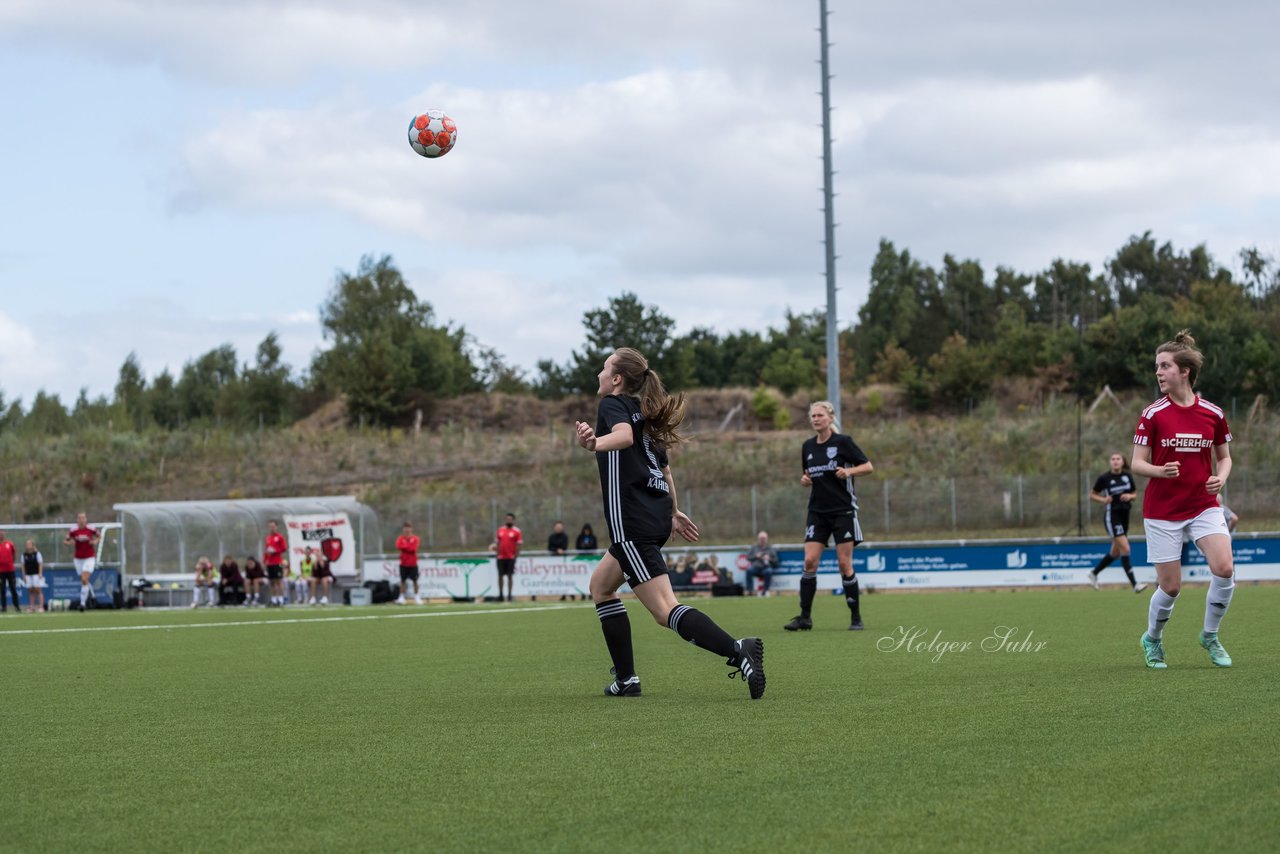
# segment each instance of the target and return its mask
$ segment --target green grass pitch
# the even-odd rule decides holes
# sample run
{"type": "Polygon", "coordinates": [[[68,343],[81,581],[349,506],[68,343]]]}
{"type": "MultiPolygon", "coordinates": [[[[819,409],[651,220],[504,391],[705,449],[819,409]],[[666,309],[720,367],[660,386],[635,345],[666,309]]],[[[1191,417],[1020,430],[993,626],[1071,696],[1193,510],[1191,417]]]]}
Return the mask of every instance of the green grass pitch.
{"type": "Polygon", "coordinates": [[[1165,635],[1169,670],[1147,671],[1139,647],[1148,598],[1121,589],[951,592],[864,597],[865,632],[849,632],[843,599],[823,594],[815,604],[815,631],[792,635],[780,629],[796,610],[796,598],[689,600],[734,634],[763,636],[768,689],[756,703],[720,660],[681,641],[629,602],[643,698],[605,699],[609,662],[590,603],[224,611],[12,615],[0,620],[0,709],[8,726],[0,779],[9,796],[0,851],[322,850],[613,851],[1273,850],[1280,837],[1280,662],[1274,616],[1280,608],[1280,587],[1241,584],[1220,635],[1236,666],[1216,670],[1195,641],[1203,618],[1205,587],[1186,586],[1165,635]],[[1000,626],[1017,628],[1005,650],[982,649],[1000,626]],[[896,643],[915,627],[915,644],[896,643]]]}

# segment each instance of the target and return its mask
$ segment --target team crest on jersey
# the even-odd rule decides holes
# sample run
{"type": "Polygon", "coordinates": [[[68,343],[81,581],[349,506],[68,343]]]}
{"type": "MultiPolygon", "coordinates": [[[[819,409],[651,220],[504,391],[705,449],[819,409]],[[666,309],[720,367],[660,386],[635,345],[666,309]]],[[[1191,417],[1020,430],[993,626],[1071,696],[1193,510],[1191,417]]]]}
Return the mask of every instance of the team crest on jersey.
{"type": "Polygon", "coordinates": [[[837,456],[838,450],[836,447],[828,447],[826,451],[828,459],[833,459],[837,456]]]}

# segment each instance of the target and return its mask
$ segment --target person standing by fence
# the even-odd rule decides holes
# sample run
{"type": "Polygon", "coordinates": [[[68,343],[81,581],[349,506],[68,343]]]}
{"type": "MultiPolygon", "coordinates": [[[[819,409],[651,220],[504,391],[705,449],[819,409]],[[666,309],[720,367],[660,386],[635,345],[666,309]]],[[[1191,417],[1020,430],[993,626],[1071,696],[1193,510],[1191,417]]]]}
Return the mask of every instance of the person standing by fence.
{"type": "Polygon", "coordinates": [[[414,534],[411,523],[406,520],[403,524],[401,535],[397,538],[396,547],[400,554],[399,565],[401,585],[400,594],[397,600],[397,604],[405,604],[408,583],[412,580],[415,602],[419,605],[423,604],[420,593],[419,580],[419,567],[418,550],[420,546],[420,538],[414,534]]]}
{"type": "Polygon", "coordinates": [[[494,540],[490,547],[495,554],[498,579],[498,597],[501,602],[503,598],[503,580],[506,579],[506,601],[513,601],[513,584],[516,561],[523,543],[522,531],[515,525],[515,516],[511,513],[507,513],[502,527],[498,528],[494,536],[494,540]]]}
{"type": "MultiPolygon", "coordinates": [[[[284,572],[283,563],[288,550],[287,540],[278,530],[277,520],[270,520],[268,533],[264,540],[264,562],[269,585],[270,601],[271,606],[284,605],[284,572]]],[[[253,595],[253,602],[257,604],[261,584],[257,583],[253,595]]]]}
{"type": "Polygon", "coordinates": [[[748,563],[746,571],[747,589],[748,595],[754,595],[754,579],[758,577],[761,581],[761,596],[768,596],[771,584],[772,577],[780,562],[777,552],[769,542],[768,533],[762,530],[757,535],[757,541],[747,552],[745,556],[748,563]]]}
{"type": "Polygon", "coordinates": [[[1231,541],[1219,497],[1233,469],[1229,446],[1232,437],[1223,410],[1200,397],[1193,389],[1204,359],[1187,329],[1156,349],[1156,379],[1164,396],[1145,409],[1134,431],[1132,469],[1135,474],[1149,478],[1142,505],[1149,560],[1155,567],[1158,583],[1150,602],[1147,631],[1140,638],[1147,668],[1166,669],[1162,635],[1180,592],[1183,538],[1187,532],[1205,557],[1211,573],[1203,629],[1198,640],[1216,667],[1231,667],[1232,660],[1218,639],[1218,630],[1233,597],[1235,586],[1231,541]]]}
{"type": "Polygon", "coordinates": [[[0,530],[0,612],[7,612],[7,591],[11,592],[15,613],[21,613],[16,582],[16,545],[7,538],[5,531],[0,530]]]}
{"type": "Polygon", "coordinates": [[[801,457],[802,468],[801,485],[809,489],[808,514],[804,540],[804,568],[800,583],[801,613],[783,628],[789,631],[812,630],[811,608],[817,587],[817,574],[822,555],[829,541],[834,537],[838,565],[846,601],[851,613],[850,630],[862,630],[859,587],[853,567],[853,549],[864,540],[857,516],[858,505],[854,490],[854,478],[871,474],[873,467],[867,456],[849,436],[835,432],[834,406],[826,400],[812,403],[809,412],[810,424],[816,435],[803,442],[801,457]]]}
{"type": "Polygon", "coordinates": [[[44,590],[47,585],[43,575],[43,557],[36,547],[34,540],[28,539],[25,543],[25,547],[22,555],[24,576],[28,594],[28,612],[40,612],[44,610],[44,590]]]}

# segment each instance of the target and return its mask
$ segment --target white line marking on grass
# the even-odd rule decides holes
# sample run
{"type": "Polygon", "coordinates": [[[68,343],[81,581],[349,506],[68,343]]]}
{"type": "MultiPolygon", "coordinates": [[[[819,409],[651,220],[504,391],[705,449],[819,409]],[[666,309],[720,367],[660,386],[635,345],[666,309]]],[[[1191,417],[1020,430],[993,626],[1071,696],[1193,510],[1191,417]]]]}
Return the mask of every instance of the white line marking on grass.
{"type": "Polygon", "coordinates": [[[112,626],[0,630],[0,635],[23,635],[57,633],[107,632],[228,627],[233,626],[251,626],[381,620],[504,614],[514,615],[574,608],[582,605],[555,604],[511,609],[487,609],[363,615],[252,620],[240,620],[219,622],[129,625],[125,626],[112,626]]]}

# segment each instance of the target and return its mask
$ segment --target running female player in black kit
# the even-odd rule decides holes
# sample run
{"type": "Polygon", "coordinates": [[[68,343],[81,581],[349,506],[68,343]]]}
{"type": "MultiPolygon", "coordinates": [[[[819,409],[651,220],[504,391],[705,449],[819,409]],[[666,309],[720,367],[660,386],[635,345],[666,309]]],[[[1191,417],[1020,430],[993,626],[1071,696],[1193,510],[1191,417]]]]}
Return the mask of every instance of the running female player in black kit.
{"type": "Polygon", "coordinates": [[[1109,471],[1098,478],[1090,494],[1090,500],[1105,505],[1104,524],[1112,540],[1109,554],[1103,557],[1089,574],[1089,581],[1094,590],[1099,589],[1099,573],[1119,557],[1134,593],[1141,593],[1147,585],[1137,583],[1131,565],[1128,533],[1131,504],[1137,495],[1136,485],[1125,459],[1120,453],[1112,453],[1109,462],[1109,471]]]}
{"type": "Polygon", "coordinates": [[[811,608],[817,587],[817,573],[822,554],[830,538],[835,537],[837,560],[847,604],[851,612],[850,630],[862,630],[858,584],[853,567],[853,548],[864,539],[857,518],[857,503],[852,479],[873,472],[873,464],[849,436],[834,432],[834,408],[830,402],[820,401],[811,404],[809,418],[816,435],[806,440],[802,448],[802,485],[810,489],[807,526],[805,533],[804,569],[800,584],[801,613],[783,628],[789,631],[812,630],[811,608]]]}
{"type": "Polygon", "coordinates": [[[736,641],[706,615],[675,600],[661,549],[674,531],[692,543],[700,536],[696,525],[678,509],[673,479],[664,448],[682,441],[678,431],[684,416],[684,400],[668,396],[657,373],[650,370],[644,356],[632,348],[620,348],[608,357],[599,376],[600,405],[595,429],[583,422],[574,423],[579,445],[597,455],[605,512],[612,543],[592,575],[590,589],[613,665],[614,681],[603,690],[607,696],[639,696],[642,688],[634,667],[631,634],[626,608],[616,593],[625,581],[658,624],[676,632],[682,638],[723,658],[748,685],[752,700],[764,694],[763,642],[752,636],[736,641]]]}

